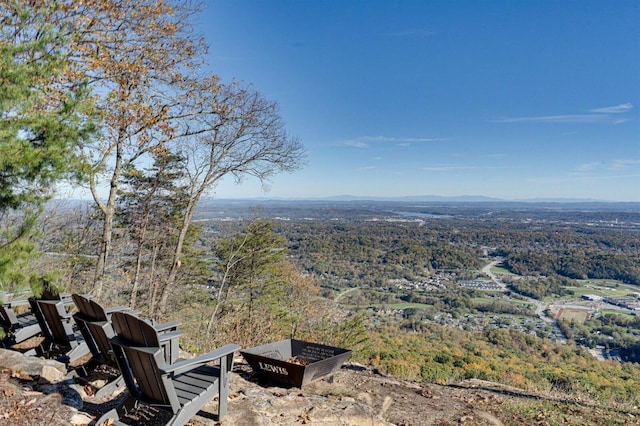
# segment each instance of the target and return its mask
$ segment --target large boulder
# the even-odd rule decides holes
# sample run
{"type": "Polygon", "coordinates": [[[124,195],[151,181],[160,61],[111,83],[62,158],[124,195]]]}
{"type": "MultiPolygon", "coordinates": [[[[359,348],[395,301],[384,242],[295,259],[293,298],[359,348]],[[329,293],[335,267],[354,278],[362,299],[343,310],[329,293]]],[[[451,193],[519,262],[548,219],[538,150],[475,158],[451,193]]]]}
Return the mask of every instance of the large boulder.
{"type": "Polygon", "coordinates": [[[10,370],[13,376],[24,379],[30,379],[37,380],[41,383],[56,383],[64,380],[67,373],[66,367],[63,363],[53,360],[43,359],[31,356],[26,356],[19,352],[6,349],[0,349],[0,368],[10,370]]]}

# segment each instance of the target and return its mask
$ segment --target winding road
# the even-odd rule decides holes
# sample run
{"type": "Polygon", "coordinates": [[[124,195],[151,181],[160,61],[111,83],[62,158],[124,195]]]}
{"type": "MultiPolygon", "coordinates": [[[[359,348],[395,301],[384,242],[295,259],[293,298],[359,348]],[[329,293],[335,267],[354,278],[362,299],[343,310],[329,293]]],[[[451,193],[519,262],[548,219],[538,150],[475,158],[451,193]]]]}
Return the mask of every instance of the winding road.
{"type": "Polygon", "coordinates": [[[358,290],[361,288],[359,287],[353,287],[355,288],[350,288],[344,291],[339,294],[334,298],[334,302],[337,302],[343,297],[347,294],[356,290],[358,290]]]}
{"type": "Polygon", "coordinates": [[[502,259],[497,260],[493,261],[482,268],[482,272],[491,278],[492,281],[498,285],[504,290],[508,289],[507,288],[505,284],[491,271],[491,269],[502,262],[502,259]]]}
{"type": "MultiPolygon", "coordinates": [[[[503,290],[507,290],[507,286],[503,283],[501,279],[492,272],[491,269],[502,262],[502,259],[498,259],[491,262],[482,268],[482,272],[488,276],[489,276],[491,280],[502,288],[503,290]]],[[[555,321],[544,314],[544,310],[548,307],[540,301],[529,297],[524,296],[528,302],[534,304],[536,307],[535,314],[543,321],[550,324],[555,324],[555,321]]]]}

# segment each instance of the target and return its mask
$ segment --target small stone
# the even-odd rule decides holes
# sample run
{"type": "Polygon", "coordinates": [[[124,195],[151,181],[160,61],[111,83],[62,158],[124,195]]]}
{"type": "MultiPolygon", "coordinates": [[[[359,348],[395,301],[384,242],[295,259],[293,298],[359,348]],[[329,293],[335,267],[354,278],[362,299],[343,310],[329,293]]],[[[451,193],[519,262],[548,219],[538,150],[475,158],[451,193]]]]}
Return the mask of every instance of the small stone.
{"type": "Polygon", "coordinates": [[[43,365],[41,371],[39,382],[43,382],[54,383],[62,381],[65,377],[65,374],[59,370],[56,366],[48,365],[43,365]]]}
{"type": "Polygon", "coordinates": [[[98,389],[99,389],[105,386],[108,382],[107,380],[101,379],[97,379],[93,381],[92,380],[91,385],[94,387],[98,389]]]}

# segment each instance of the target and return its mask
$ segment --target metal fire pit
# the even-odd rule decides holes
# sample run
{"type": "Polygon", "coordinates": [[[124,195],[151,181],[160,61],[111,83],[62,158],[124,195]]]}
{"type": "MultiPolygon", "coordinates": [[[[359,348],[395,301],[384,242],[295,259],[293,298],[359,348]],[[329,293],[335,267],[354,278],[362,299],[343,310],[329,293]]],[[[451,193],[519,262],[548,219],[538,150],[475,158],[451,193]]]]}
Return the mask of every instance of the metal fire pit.
{"type": "Polygon", "coordinates": [[[339,369],[351,353],[351,350],[291,339],[281,341],[239,351],[257,374],[260,381],[270,381],[301,388],[304,385],[328,375],[339,369]]]}

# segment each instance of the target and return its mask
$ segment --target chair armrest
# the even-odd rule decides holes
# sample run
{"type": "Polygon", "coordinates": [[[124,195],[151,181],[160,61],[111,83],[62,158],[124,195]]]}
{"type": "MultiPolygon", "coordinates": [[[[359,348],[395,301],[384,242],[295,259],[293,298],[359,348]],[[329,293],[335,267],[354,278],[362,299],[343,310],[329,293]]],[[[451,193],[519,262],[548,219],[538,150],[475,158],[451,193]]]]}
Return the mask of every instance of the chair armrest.
{"type": "Polygon", "coordinates": [[[170,331],[168,330],[174,331],[181,325],[181,321],[171,321],[173,322],[169,322],[161,324],[153,324],[153,327],[159,332],[170,331]]]}
{"type": "Polygon", "coordinates": [[[130,307],[126,306],[116,306],[118,307],[113,307],[104,309],[105,314],[110,314],[116,312],[128,311],[130,307]]]}
{"type": "Polygon", "coordinates": [[[160,334],[158,335],[158,339],[160,343],[163,343],[167,341],[172,340],[181,336],[184,333],[177,331],[172,331],[166,333],[160,334]]]}
{"type": "Polygon", "coordinates": [[[74,323],[73,315],[68,313],[64,313],[66,314],[59,314],[59,316],[63,321],[71,323],[74,323]]]}
{"type": "Polygon", "coordinates": [[[27,299],[19,299],[17,300],[12,300],[6,303],[4,303],[4,305],[11,308],[19,306],[22,306],[29,305],[29,303],[27,299]]]}
{"type": "MultiPolygon", "coordinates": [[[[58,296],[60,300],[65,301],[65,303],[69,300],[73,301],[72,300],[72,294],[70,293],[59,293],[58,296]]],[[[90,298],[90,296],[86,295],[84,295],[85,297],[90,298]]]]}
{"type": "Polygon", "coordinates": [[[176,375],[190,370],[199,366],[216,360],[226,356],[231,355],[237,350],[241,349],[241,346],[236,344],[228,344],[206,354],[194,358],[176,362],[177,363],[172,364],[160,369],[163,373],[176,375]]]}

